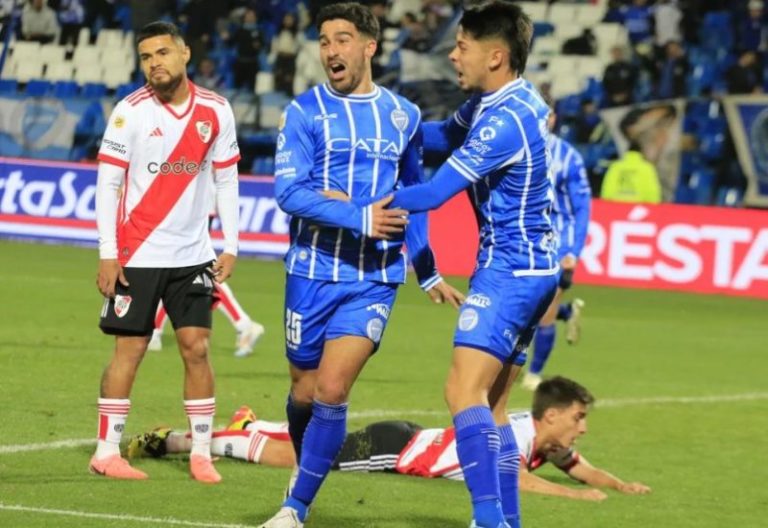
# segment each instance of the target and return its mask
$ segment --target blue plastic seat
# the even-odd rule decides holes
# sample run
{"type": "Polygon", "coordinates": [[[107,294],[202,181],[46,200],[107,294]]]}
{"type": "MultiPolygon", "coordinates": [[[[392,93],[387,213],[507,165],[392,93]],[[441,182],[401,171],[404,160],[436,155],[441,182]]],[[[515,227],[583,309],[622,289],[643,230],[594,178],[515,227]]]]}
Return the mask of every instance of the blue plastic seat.
{"type": "Polygon", "coordinates": [[[18,83],[16,79],[0,79],[0,94],[9,94],[16,93],[18,88],[18,83]]]}
{"type": "Polygon", "coordinates": [[[25,92],[28,96],[37,97],[41,97],[47,95],[53,88],[51,81],[34,79],[28,82],[26,87],[25,92]]]}
{"type": "Polygon", "coordinates": [[[53,90],[53,96],[60,98],[64,98],[75,97],[79,95],[79,85],[74,81],[58,81],[54,83],[53,90]]]}
{"type": "Polygon", "coordinates": [[[105,96],[107,93],[107,88],[105,84],[101,83],[85,83],[82,87],[81,96],[88,98],[99,98],[105,96]]]}

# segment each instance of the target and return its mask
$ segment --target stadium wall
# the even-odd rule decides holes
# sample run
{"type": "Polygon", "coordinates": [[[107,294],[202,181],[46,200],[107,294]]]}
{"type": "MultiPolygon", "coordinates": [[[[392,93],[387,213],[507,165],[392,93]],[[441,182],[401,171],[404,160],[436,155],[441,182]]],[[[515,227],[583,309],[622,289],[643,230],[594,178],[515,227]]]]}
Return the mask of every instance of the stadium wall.
{"type": "MultiPolygon", "coordinates": [[[[699,292],[768,298],[768,211],[664,204],[660,205],[623,204],[594,200],[588,238],[576,275],[577,283],[699,292]]],[[[97,237],[95,226],[95,165],[0,157],[0,238],[95,246],[97,237]]],[[[241,254],[265,258],[281,258],[288,246],[288,217],[276,206],[270,177],[241,175],[241,254]]],[[[470,205],[464,195],[455,198],[430,216],[431,237],[441,271],[445,274],[469,276],[473,268],[477,244],[477,228],[470,205]]],[[[221,248],[221,235],[214,226],[214,244],[221,248]]]]}

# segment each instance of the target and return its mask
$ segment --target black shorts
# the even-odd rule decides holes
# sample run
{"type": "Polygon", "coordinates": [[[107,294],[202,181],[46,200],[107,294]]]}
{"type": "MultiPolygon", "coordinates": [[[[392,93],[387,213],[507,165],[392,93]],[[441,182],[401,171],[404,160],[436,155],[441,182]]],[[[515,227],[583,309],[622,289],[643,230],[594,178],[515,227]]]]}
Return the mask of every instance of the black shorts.
{"type": "Polygon", "coordinates": [[[386,421],[372,424],[361,430],[351,433],[347,436],[340,452],[332,468],[343,471],[360,471],[364,472],[385,471],[394,472],[399,454],[422,427],[414,423],[403,421],[386,421]]]}
{"type": "Polygon", "coordinates": [[[211,310],[214,300],[214,280],[208,269],[212,263],[205,263],[200,265],[180,268],[122,268],[130,286],[125,287],[117,281],[115,299],[105,299],[101,314],[99,326],[103,332],[110,335],[129,336],[150,336],[154,328],[154,319],[159,301],[162,300],[174,329],[185,327],[198,327],[211,328],[212,319],[211,310]]]}

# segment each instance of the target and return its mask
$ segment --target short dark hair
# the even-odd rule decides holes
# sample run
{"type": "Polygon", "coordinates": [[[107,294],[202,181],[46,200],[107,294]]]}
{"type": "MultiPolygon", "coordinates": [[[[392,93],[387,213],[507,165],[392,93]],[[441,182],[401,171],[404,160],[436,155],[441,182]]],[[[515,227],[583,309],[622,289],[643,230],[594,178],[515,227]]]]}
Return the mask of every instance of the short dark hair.
{"type": "Polygon", "coordinates": [[[319,12],[316,21],[316,26],[319,32],[322,24],[329,20],[342,19],[350,22],[354,25],[358,32],[378,41],[380,36],[380,29],[378,21],[369,8],[357,2],[344,2],[325,6],[319,12]]]}
{"type": "Polygon", "coordinates": [[[523,73],[525,69],[533,33],[533,26],[530,17],[523,12],[520,6],[505,0],[498,0],[476,1],[466,2],[460,24],[461,28],[475,39],[502,38],[507,44],[510,51],[510,67],[519,74],[523,73]]]}
{"type": "Polygon", "coordinates": [[[183,37],[178,27],[173,23],[161,21],[156,21],[148,24],[141,28],[141,29],[136,36],[136,45],[146,39],[158,36],[168,35],[175,39],[178,39],[184,41],[183,37]]]}
{"type": "Polygon", "coordinates": [[[577,402],[589,406],[595,401],[594,397],[586,388],[574,381],[564,377],[558,376],[540,382],[534,393],[532,412],[534,418],[538,420],[542,418],[547,410],[551,408],[563,409],[568,407],[577,402]]]}

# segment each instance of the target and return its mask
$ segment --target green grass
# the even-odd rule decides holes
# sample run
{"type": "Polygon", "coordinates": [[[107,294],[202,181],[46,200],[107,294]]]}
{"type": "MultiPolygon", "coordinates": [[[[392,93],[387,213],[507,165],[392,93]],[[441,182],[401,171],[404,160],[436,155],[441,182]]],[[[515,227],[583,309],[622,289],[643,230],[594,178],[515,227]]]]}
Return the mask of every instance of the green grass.
{"type": "MultiPolygon", "coordinates": [[[[589,419],[589,433],[580,442],[580,451],[592,462],[628,479],[643,481],[654,489],[650,496],[630,497],[611,492],[609,499],[598,505],[530,494],[521,498],[526,527],[708,528],[765,526],[768,508],[765,436],[768,429],[766,338],[767,307],[763,300],[577,286],[574,292],[587,300],[582,343],[570,348],[560,339],[547,371],[571,376],[585,384],[608,405],[597,407],[589,419]],[[713,402],[648,402],[647,397],[713,397],[713,402]],[[753,399],[718,401],[719,396],[758,393],[753,399]],[[632,405],[620,405],[625,399],[640,399],[632,405]]],[[[135,464],[152,476],[146,482],[120,482],[91,476],[86,472],[91,446],[3,454],[2,446],[91,438],[95,435],[98,380],[111,352],[112,340],[100,333],[96,325],[102,301],[95,287],[96,255],[95,250],[0,242],[0,521],[0,527],[90,527],[156,525],[160,523],[8,510],[8,506],[179,520],[210,525],[257,525],[276,511],[289,472],[222,459],[217,465],[225,480],[220,486],[208,487],[189,480],[185,460],[141,460],[135,464]]],[[[449,362],[455,313],[445,306],[431,306],[413,282],[402,288],[380,353],[368,365],[352,394],[352,412],[387,410],[429,426],[446,425],[449,419],[442,400],[442,386],[449,362]]],[[[234,331],[219,313],[215,317],[212,355],[217,377],[217,402],[221,422],[241,403],[248,403],[267,419],[282,420],[287,381],[282,342],[282,300],[283,272],[281,263],[241,260],[231,283],[244,307],[268,328],[252,358],[234,359],[234,331]]],[[[332,474],[322,489],[307,527],[463,527],[471,515],[467,493],[462,483],[388,475],[332,474]]],[[[163,352],[147,354],[134,389],[128,435],[163,424],[184,428],[181,362],[168,336],[163,352]]],[[[531,394],[515,388],[510,406],[518,409],[527,406],[531,394]]],[[[540,475],[574,486],[554,468],[544,467],[540,475]]],[[[349,425],[354,429],[373,419],[352,418],[349,425]]]]}

